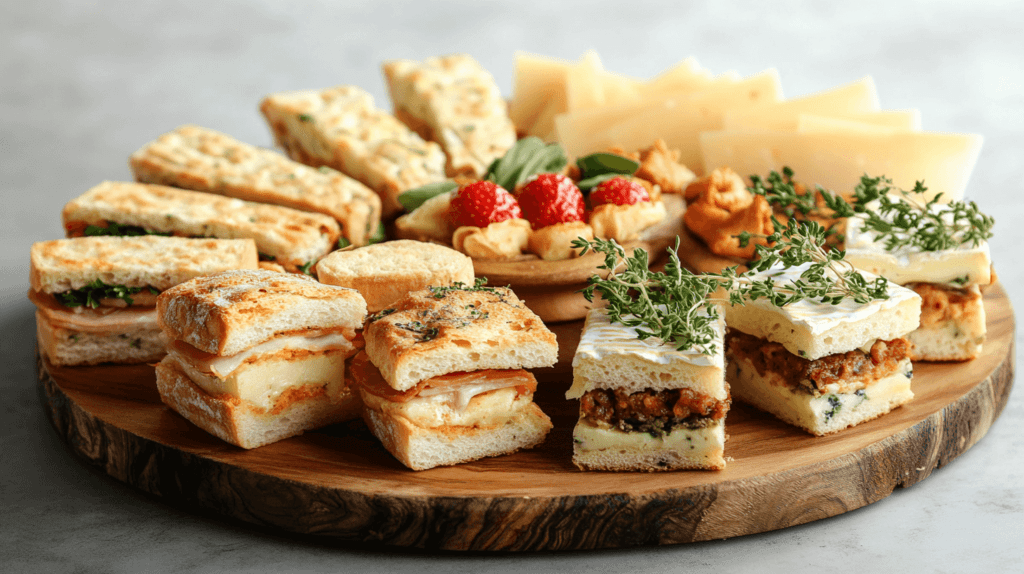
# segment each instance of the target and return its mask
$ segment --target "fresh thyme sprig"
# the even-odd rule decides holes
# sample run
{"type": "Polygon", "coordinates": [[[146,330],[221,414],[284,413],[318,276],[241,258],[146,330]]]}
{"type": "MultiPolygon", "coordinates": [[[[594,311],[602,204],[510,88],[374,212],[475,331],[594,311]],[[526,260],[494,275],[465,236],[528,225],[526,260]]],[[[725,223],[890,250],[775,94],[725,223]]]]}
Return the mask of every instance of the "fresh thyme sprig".
{"type": "MultiPolygon", "coordinates": [[[[681,266],[677,253],[679,240],[668,250],[669,260],[663,272],[649,271],[647,251],[637,248],[628,258],[624,249],[613,240],[576,238],[572,245],[585,253],[589,250],[604,254],[606,262],[598,268],[609,271],[605,279],[593,275],[582,293],[592,302],[595,290],[607,301],[607,311],[612,321],[635,328],[639,339],[654,337],[673,344],[680,350],[693,348],[704,354],[715,354],[713,325],[718,321],[719,313],[715,303],[739,304],[762,298],[779,307],[807,299],[835,305],[849,298],[862,305],[876,299],[888,299],[888,282],[880,276],[871,282],[843,259],[844,253],[826,245],[826,229],[815,222],[790,219],[785,226],[767,238],[772,246],[757,246],[758,259],[751,264],[747,272],[739,273],[737,267],[726,268],[721,273],[695,275],[681,266]],[[801,267],[799,277],[777,283],[768,270],[801,267]],[[727,295],[723,298],[719,293],[720,289],[727,295]]],[[[748,242],[752,234],[743,233],[740,244],[748,242]]]]}
{"type": "Polygon", "coordinates": [[[820,186],[815,187],[828,211],[823,210],[817,205],[814,193],[799,194],[791,181],[794,173],[789,167],[784,167],[782,173],[772,171],[764,181],[759,176],[751,176],[753,184],[749,191],[766,197],[769,203],[791,218],[795,214],[840,217],[860,217],[863,221],[863,230],[872,231],[890,252],[905,247],[922,251],[938,251],[966,245],[977,246],[992,236],[993,218],[980,212],[974,201],[952,201],[946,204],[940,203],[941,193],[926,202],[923,197],[927,190],[922,181],[916,182],[914,189],[909,191],[894,187],[891,179],[882,176],[876,177],[863,176],[854,190],[851,201],[820,186]]]}

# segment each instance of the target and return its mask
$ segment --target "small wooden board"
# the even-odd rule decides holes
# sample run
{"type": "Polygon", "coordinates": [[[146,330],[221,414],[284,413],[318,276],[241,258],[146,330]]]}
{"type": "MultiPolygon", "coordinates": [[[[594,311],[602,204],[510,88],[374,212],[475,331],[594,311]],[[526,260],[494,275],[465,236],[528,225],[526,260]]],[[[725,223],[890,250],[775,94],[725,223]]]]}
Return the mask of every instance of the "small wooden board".
{"type": "Polygon", "coordinates": [[[732,458],[726,470],[659,473],[579,472],[571,463],[571,436],[579,403],[561,398],[571,381],[570,359],[579,335],[580,322],[557,325],[563,360],[556,369],[537,371],[543,382],[536,399],[556,425],[544,444],[533,450],[454,467],[415,472],[405,469],[382,448],[359,421],[340,425],[249,451],[233,447],[196,428],[159,402],[151,366],[57,368],[41,363],[39,373],[45,406],[58,432],[74,452],[114,477],[183,508],[217,514],[291,532],[437,549],[476,550],[559,550],[678,543],[731,537],[778,529],[840,514],[887,497],[895,487],[915,484],[971,447],[984,436],[1007,402],[1014,376],[1014,315],[1005,291],[997,284],[984,294],[989,332],[983,356],[969,363],[917,363],[914,375],[915,400],[885,416],[828,437],[814,437],[737,403],[727,417],[727,456],[732,458]]]}

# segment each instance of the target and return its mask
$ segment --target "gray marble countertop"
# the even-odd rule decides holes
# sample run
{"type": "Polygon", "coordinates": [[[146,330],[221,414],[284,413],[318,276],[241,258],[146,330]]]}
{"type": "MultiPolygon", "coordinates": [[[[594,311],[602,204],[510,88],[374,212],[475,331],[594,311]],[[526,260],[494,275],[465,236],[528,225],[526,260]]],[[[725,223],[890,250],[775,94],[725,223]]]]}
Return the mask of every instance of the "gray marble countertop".
{"type": "Polygon", "coordinates": [[[1015,305],[1024,300],[1018,226],[1024,219],[1024,4],[1008,2],[746,2],[585,2],[517,1],[292,3],[261,1],[91,3],[42,1],[7,3],[0,9],[0,173],[2,192],[0,323],[3,356],[0,488],[0,570],[14,572],[357,572],[678,571],[853,572],[857,571],[1024,572],[1024,399],[1019,388],[983,441],[924,481],[857,511],[798,527],[736,539],[678,546],[574,553],[452,554],[308,540],[183,512],[97,472],[72,456],[50,427],[37,396],[33,358],[34,310],[26,298],[29,248],[32,242],[61,237],[60,210],[64,203],[104,179],[130,179],[126,157],[146,141],[185,122],[211,127],[257,145],[271,145],[271,138],[256,108],[261,96],[274,91],[355,83],[387,102],[378,66],[384,59],[468,52],[493,73],[504,92],[510,92],[514,49],[573,59],[590,47],[598,50],[608,69],[646,78],[692,54],[711,71],[735,70],[745,75],[777,67],[787,96],[799,96],[873,75],[884,108],[920,108],[927,131],[983,133],[986,141],[967,193],[998,220],[992,251],[1001,280],[1015,305]]]}

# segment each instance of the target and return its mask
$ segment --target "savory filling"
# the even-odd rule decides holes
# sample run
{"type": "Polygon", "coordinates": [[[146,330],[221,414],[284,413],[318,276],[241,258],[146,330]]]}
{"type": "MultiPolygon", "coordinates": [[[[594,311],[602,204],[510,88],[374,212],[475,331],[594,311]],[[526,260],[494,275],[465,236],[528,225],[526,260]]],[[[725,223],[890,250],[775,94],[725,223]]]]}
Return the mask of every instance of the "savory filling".
{"type": "Polygon", "coordinates": [[[657,436],[668,434],[676,427],[692,429],[702,428],[720,421],[725,417],[731,403],[731,399],[720,400],[696,392],[690,389],[648,390],[632,393],[619,389],[595,389],[584,394],[581,398],[581,418],[597,426],[607,428],[613,427],[626,432],[642,432],[657,436]]]}
{"type": "Polygon", "coordinates": [[[932,328],[949,321],[963,322],[981,307],[981,292],[976,286],[966,289],[929,283],[914,283],[906,285],[921,296],[922,300],[921,316],[920,321],[921,328],[932,328]]]}
{"type": "Polygon", "coordinates": [[[798,387],[817,396],[824,393],[847,393],[862,389],[872,382],[896,373],[901,362],[909,357],[911,346],[906,339],[900,338],[887,341],[877,340],[867,350],[857,349],[843,353],[838,353],[812,360],[806,359],[790,353],[783,345],[733,330],[726,335],[726,347],[732,356],[744,359],[752,365],[763,378],[769,371],[779,375],[772,380],[781,380],[794,387],[798,387]]]}

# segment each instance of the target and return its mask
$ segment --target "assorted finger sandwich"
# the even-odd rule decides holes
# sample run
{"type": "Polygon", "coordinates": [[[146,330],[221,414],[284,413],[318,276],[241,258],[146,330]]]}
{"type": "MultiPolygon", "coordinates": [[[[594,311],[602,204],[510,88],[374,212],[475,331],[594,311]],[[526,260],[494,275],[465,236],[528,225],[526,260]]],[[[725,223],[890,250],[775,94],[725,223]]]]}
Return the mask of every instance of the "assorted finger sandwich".
{"type": "MultiPolygon", "coordinates": [[[[493,78],[467,55],[385,63],[383,69],[395,114],[379,109],[366,91],[350,86],[271,94],[259,106],[283,154],[242,143],[225,134],[188,124],[162,135],[130,155],[135,182],[102,182],[66,204],[62,216],[67,238],[33,244],[29,296],[35,305],[40,356],[52,366],[155,363],[156,388],[164,405],[204,431],[240,448],[252,449],[342,421],[360,419],[400,464],[417,471],[509,454],[543,444],[554,425],[534,399],[538,384],[534,371],[558,363],[557,337],[512,290],[475,277],[474,259],[543,262],[599,251],[607,262],[583,293],[604,299],[583,324],[566,399],[580,401],[572,439],[572,462],[583,471],[722,470],[728,462],[726,418],[735,399],[819,437],[877,418],[912,400],[913,360],[969,360],[981,354],[986,328],[981,289],[994,280],[987,242],[992,222],[969,204],[885,200],[887,191],[847,203],[825,191],[803,196],[782,177],[767,191],[723,167],[697,178],[662,139],[633,153],[612,146],[569,163],[564,149],[536,138],[520,139],[493,78]],[[621,247],[669,216],[661,194],[675,193],[690,202],[683,221],[704,243],[747,265],[694,276],[683,268],[675,249],[663,271],[651,271],[646,252],[621,247]],[[381,242],[383,217],[403,239],[381,242]],[[933,230],[946,224],[958,230],[944,235],[933,230]]],[[[542,133],[586,123],[587,114],[546,103],[511,108],[542,133]]]]}

